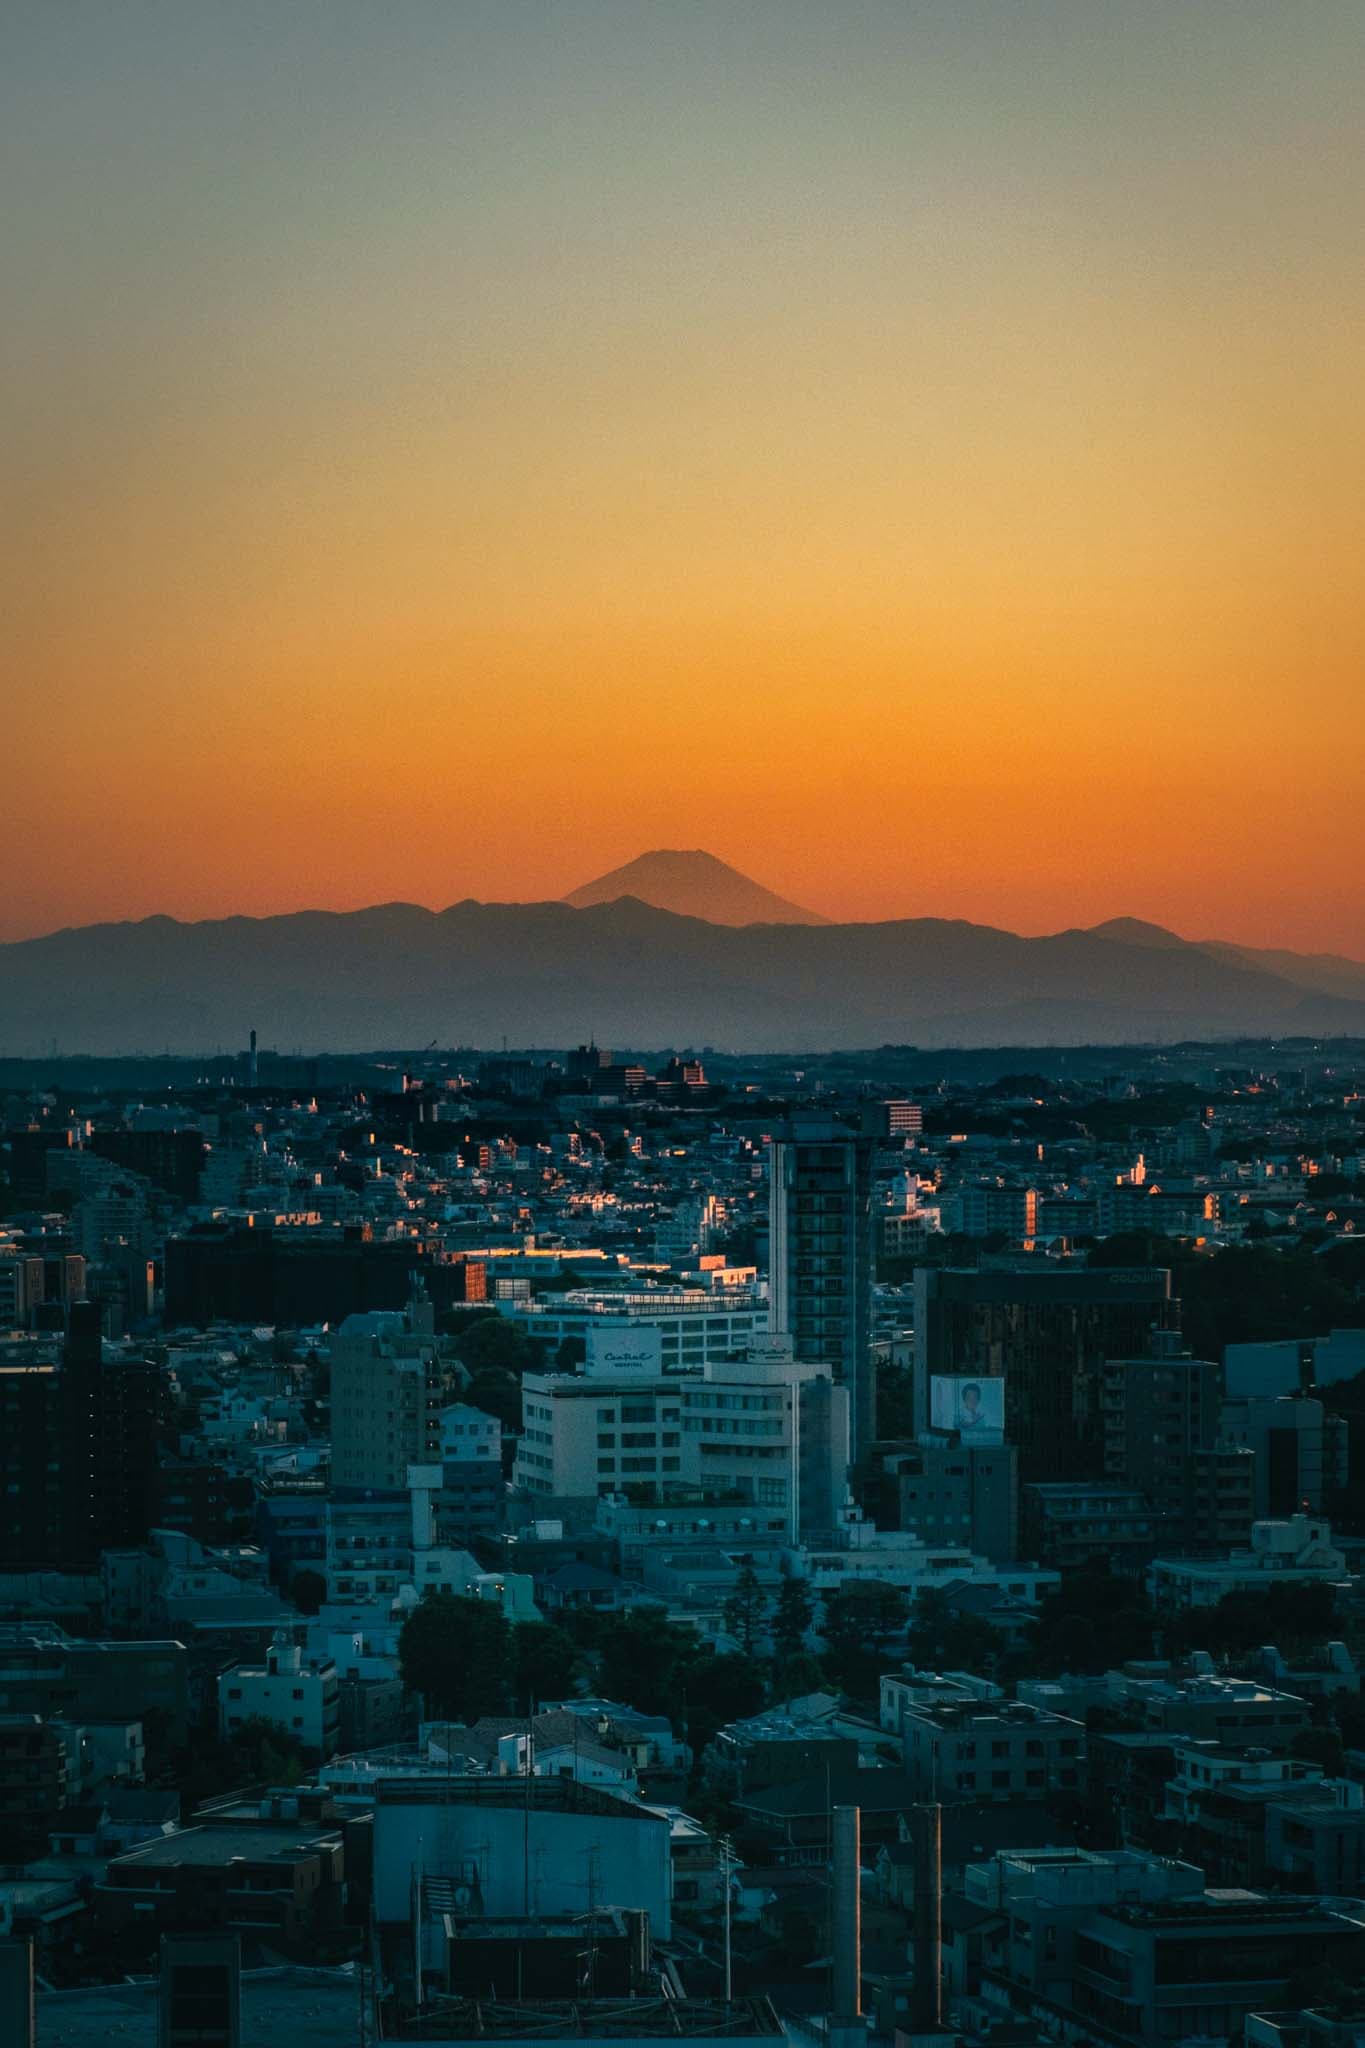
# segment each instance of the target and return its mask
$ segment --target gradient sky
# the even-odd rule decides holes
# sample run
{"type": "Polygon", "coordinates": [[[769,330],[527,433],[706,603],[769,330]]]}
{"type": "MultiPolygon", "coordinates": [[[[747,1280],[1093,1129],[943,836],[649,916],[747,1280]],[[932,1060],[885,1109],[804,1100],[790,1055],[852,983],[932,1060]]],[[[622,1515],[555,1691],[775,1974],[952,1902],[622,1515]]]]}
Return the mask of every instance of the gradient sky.
{"type": "Polygon", "coordinates": [[[705,845],[783,893],[836,916],[954,915],[1035,931],[1132,912],[1188,934],[1365,952],[1365,9],[1355,0],[423,0],[7,1],[0,30],[4,464],[0,937],[111,917],[555,895],[652,845],[705,845]]]}

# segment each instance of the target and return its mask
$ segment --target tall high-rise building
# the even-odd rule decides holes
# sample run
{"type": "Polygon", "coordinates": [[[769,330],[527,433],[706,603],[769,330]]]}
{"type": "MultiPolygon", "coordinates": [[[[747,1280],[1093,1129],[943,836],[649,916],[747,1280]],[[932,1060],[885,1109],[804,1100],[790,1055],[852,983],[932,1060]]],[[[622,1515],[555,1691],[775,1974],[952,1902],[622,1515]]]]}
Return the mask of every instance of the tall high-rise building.
{"type": "Polygon", "coordinates": [[[1334,1492],[1346,1486],[1349,1471],[1347,1418],[1327,1413],[1321,1400],[1310,1396],[1251,1396],[1223,1401],[1219,1421],[1220,1433],[1227,1443],[1250,1448],[1255,1453],[1255,1518],[1282,1518],[1303,1510],[1321,1512],[1334,1492]]]}
{"type": "Polygon", "coordinates": [[[972,1414],[988,1418],[997,1411],[979,1383],[1003,1378],[1003,1437],[1019,1451],[1019,1485],[1065,1479],[1100,1479],[1106,1472],[1102,1392],[1105,1361],[1146,1354],[1153,1329],[1178,1328],[1179,1312],[1168,1269],[1092,1268],[1067,1264],[1050,1268],[919,1269],[915,1276],[915,1408],[917,1433],[930,1426],[932,1383],[938,1377],[955,1383],[954,1391],[968,1397],[972,1414]]]}
{"type": "Polygon", "coordinates": [[[167,1378],[164,1366],[134,1353],[104,1356],[98,1304],[73,1304],[61,1356],[0,1366],[0,1564],[89,1570],[104,1548],[134,1547],[145,1541],[154,1513],[167,1378]]]}
{"type": "Polygon", "coordinates": [[[408,1483],[408,1467],[441,1465],[441,1410],[447,1403],[436,1345],[434,1310],[419,1281],[406,1309],[347,1316],[331,1343],[332,1483],[334,1487],[403,1491],[408,1483]]]}
{"type": "Polygon", "coordinates": [[[1166,1542],[1177,1542],[1183,1550],[1246,1545],[1253,1516],[1253,1458],[1243,1449],[1221,1439],[1222,1368],[1214,1361],[1197,1359],[1182,1350],[1178,1332],[1154,1329],[1147,1352],[1139,1357],[1105,1361],[1100,1395],[1104,1422],[1106,1479],[1139,1489],[1154,1510],[1166,1542]]]}
{"type": "Polygon", "coordinates": [[[770,1150],[770,1328],[791,1338],[797,1360],[829,1366],[836,1382],[849,1387],[854,1460],[864,1456],[876,1432],[876,1383],[871,1344],[876,1225],[872,1200],[872,1172],[877,1140],[833,1120],[798,1117],[770,1150]]]}
{"type": "Polygon", "coordinates": [[[35,1310],[43,1303],[45,1292],[45,1267],[41,1255],[27,1252],[18,1241],[0,1243],[0,1331],[24,1330],[29,1327],[35,1310]]]}

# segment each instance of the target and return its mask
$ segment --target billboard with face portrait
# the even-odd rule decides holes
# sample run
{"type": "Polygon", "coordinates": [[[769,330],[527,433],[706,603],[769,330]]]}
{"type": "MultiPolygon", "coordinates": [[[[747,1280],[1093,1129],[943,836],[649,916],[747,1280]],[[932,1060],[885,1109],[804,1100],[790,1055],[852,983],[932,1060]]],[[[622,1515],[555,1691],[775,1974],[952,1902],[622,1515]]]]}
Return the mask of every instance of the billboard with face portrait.
{"type": "Polygon", "coordinates": [[[974,1378],[933,1374],[930,1380],[930,1423],[933,1428],[959,1431],[963,1443],[1001,1444],[1004,1440],[1004,1377],[974,1378]]]}

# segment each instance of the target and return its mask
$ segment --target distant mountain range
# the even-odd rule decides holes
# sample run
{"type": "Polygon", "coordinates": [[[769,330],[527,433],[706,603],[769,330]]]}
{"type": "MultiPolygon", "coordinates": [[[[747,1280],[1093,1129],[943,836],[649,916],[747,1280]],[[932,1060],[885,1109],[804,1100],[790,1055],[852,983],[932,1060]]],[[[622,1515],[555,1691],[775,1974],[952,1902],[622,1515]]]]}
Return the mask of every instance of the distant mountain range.
{"type": "Polygon", "coordinates": [[[558,902],[494,905],[465,900],[439,913],[400,902],[349,913],[313,912],[184,924],[166,917],[74,929],[0,947],[0,1053],[203,1051],[240,1046],[254,1025],[265,1045],[341,1051],[439,1044],[564,1046],[584,1040],[635,1048],[699,1045],[798,1051],[908,1043],[929,1046],[1110,1043],[1244,1036],[1365,1034],[1365,962],[1193,941],[1131,918],[1035,939],[956,920],[822,923],[706,854],[651,854],[558,902]],[[637,893],[595,900],[632,875],[637,893]],[[666,906],[640,899],[640,886],[671,896],[666,906]]]}

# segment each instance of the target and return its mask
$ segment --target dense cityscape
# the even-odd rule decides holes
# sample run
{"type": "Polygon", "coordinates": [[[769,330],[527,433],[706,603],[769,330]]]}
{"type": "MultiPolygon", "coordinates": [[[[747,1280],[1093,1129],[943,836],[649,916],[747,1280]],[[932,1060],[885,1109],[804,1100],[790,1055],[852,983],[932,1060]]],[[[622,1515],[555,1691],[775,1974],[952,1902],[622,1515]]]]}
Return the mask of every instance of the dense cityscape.
{"type": "Polygon", "coordinates": [[[619,2040],[690,2034],[810,2043],[1243,2041],[1261,2048],[1349,2048],[1365,2016],[1365,1044],[1357,1040],[778,1057],[699,1051],[419,1051],[354,1059],[277,1055],[251,1037],[218,1059],[0,1061],[0,1919],[5,2041],[104,2042],[619,2040]]]}

